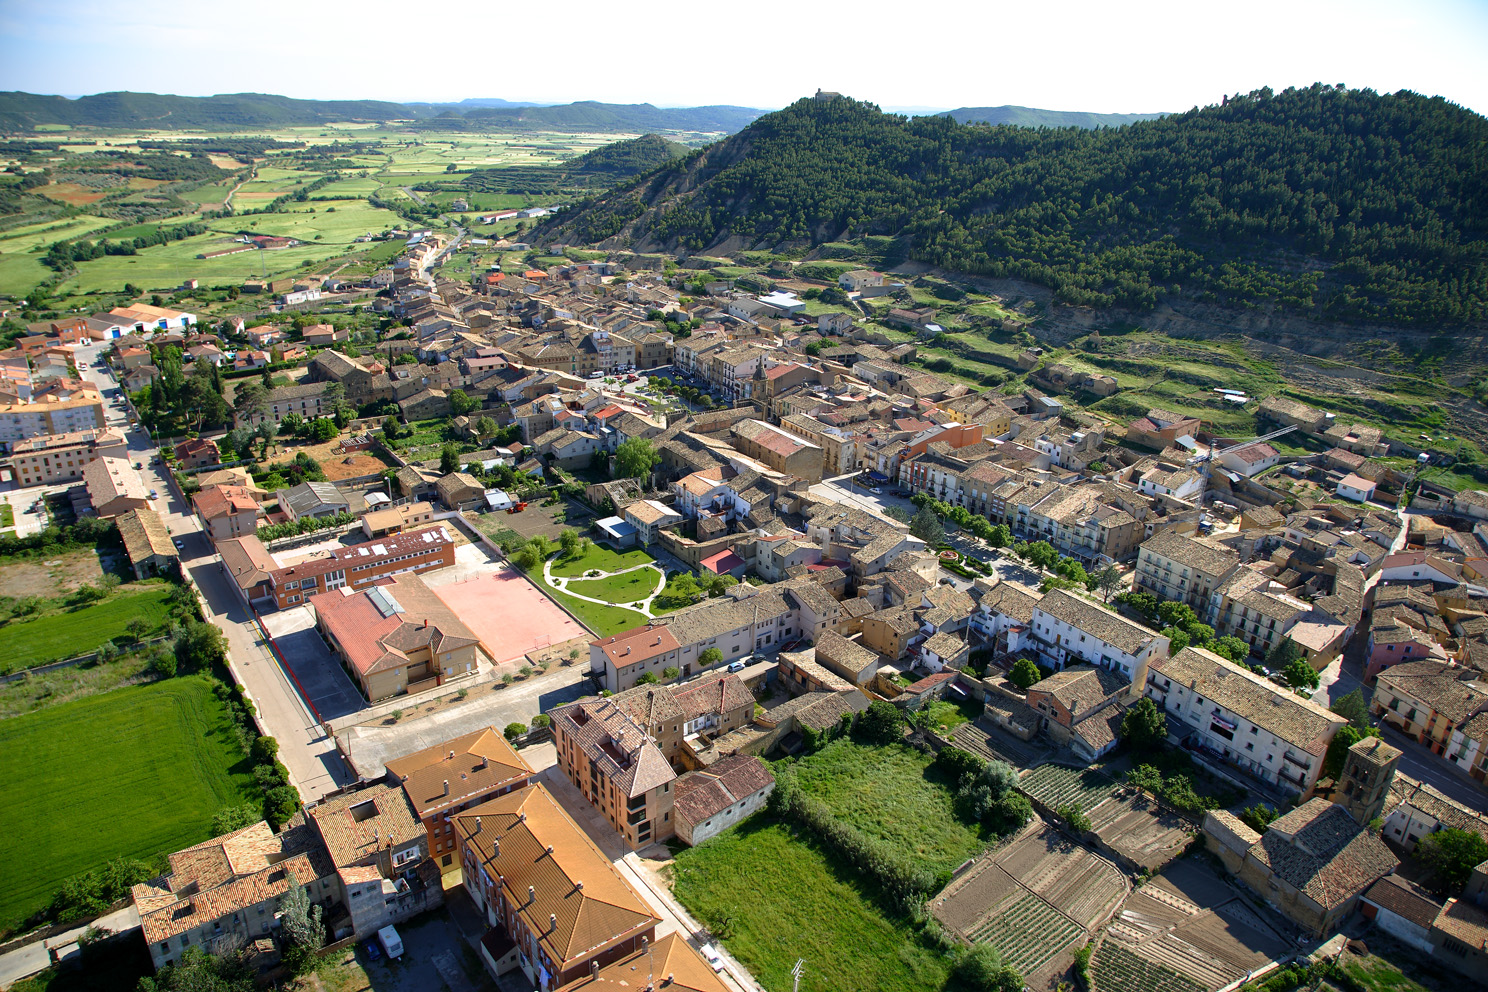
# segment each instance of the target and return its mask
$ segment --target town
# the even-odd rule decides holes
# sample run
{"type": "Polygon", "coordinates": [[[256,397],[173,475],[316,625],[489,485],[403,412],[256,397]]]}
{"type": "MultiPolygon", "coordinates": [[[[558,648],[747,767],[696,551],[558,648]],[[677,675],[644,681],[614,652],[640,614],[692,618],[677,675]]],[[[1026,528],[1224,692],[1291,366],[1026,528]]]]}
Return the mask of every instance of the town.
{"type": "MultiPolygon", "coordinates": [[[[1488,491],[1434,481],[1430,446],[1283,395],[1215,388],[1215,406],[1253,404],[1256,432],[1232,437],[1203,416],[1153,407],[1124,420],[1090,406],[1123,386],[1025,347],[1014,379],[988,389],[926,367],[920,350],[943,336],[942,317],[890,269],[781,271],[766,290],[719,274],[728,260],[595,252],[495,238],[489,250],[529,261],[443,275],[454,233],[399,230],[400,254],[359,281],[313,276],[241,288],[264,299],[255,315],[219,318],[162,300],[31,324],[1,356],[6,498],[0,565],[7,596],[6,746],[66,767],[41,797],[40,768],[5,791],[39,832],[58,787],[114,796],[96,825],[128,818],[138,834],[168,794],[181,809],[164,864],[71,841],[26,869],[7,909],[31,939],[0,950],[3,981],[147,949],[150,971],[228,959],[270,981],[341,963],[373,972],[398,958],[426,988],[755,990],[879,988],[1218,989],[1365,988],[1408,959],[1429,974],[1479,982],[1488,963],[1488,491]],[[124,722],[132,746],[94,761],[92,733],[124,722]],[[201,713],[182,736],[176,710],[201,713]]],[[[1004,331],[1028,325],[1009,301],[1004,331]]]]}

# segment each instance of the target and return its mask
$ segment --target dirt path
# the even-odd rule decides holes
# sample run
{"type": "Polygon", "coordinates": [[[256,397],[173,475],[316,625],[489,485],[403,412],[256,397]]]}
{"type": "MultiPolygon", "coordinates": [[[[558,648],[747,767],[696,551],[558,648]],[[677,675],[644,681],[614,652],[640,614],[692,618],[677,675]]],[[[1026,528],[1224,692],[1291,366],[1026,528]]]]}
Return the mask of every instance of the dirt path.
{"type": "Polygon", "coordinates": [[[651,611],[651,606],[654,600],[664,589],[666,582],[665,573],[653,563],[645,563],[628,568],[611,572],[601,571],[597,574],[588,574],[572,577],[554,577],[551,570],[554,559],[545,561],[543,575],[545,584],[574,598],[601,605],[631,609],[642,613],[649,619],[654,619],[655,615],[651,611]],[[568,589],[568,584],[574,581],[592,581],[638,571],[650,568],[658,573],[658,584],[645,599],[634,603],[620,604],[579,594],[568,589]]]}

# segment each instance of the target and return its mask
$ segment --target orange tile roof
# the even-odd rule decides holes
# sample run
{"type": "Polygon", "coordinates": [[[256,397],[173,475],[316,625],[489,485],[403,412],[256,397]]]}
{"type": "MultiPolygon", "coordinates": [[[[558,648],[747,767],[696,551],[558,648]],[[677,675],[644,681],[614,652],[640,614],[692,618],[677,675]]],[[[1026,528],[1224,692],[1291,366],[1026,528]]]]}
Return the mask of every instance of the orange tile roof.
{"type": "MultiPolygon", "coordinates": [[[[475,807],[455,818],[457,833],[493,887],[500,886],[507,901],[559,972],[598,954],[606,948],[654,930],[659,921],[645,901],[558,804],[542,784],[536,784],[475,807]]],[[[477,877],[466,884],[484,884],[477,877]]]]}
{"type": "Polygon", "coordinates": [[[419,817],[425,819],[478,797],[526,780],[533,774],[532,769],[494,728],[486,728],[386,763],[387,771],[400,780],[419,817]]]}
{"type": "Polygon", "coordinates": [[[637,992],[652,987],[669,992],[729,992],[729,988],[704,960],[679,934],[674,932],[658,939],[648,948],[622,957],[592,975],[585,976],[561,987],[557,992],[637,992]]]}

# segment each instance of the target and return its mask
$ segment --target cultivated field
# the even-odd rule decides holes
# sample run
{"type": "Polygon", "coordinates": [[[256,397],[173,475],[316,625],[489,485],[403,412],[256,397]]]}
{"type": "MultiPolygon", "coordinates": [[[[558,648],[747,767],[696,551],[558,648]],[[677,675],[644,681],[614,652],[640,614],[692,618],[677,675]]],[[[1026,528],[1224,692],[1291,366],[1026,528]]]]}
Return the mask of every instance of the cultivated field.
{"type": "Polygon", "coordinates": [[[1097,768],[1074,769],[1059,765],[1046,764],[1025,773],[1020,777],[1019,788],[1038,801],[1052,809],[1071,802],[1078,804],[1087,814],[1116,791],[1118,785],[1097,768]]]}
{"type": "Polygon", "coordinates": [[[1289,951],[1287,943],[1247,901],[1199,862],[1187,860],[1172,864],[1132,894],[1111,923],[1092,960],[1092,971],[1102,992],[1147,992],[1150,988],[1171,992],[1207,992],[1229,985],[1289,951]]]}
{"type": "Polygon", "coordinates": [[[1037,987],[1036,977],[1053,966],[1059,971],[1068,964],[1055,959],[1113,912],[1127,892],[1126,881],[1117,867],[1083,846],[1070,841],[1053,828],[1036,822],[1014,841],[986,857],[950,883],[931,903],[932,912],[941,923],[970,941],[989,944],[1024,975],[1031,987],[1037,987]]]}
{"type": "Polygon", "coordinates": [[[0,589],[6,595],[18,598],[29,596],[52,596],[73,591],[84,584],[97,582],[104,574],[98,551],[92,548],[80,548],[44,556],[26,557],[15,556],[0,564],[0,589]]]}
{"type": "Polygon", "coordinates": [[[144,619],[148,626],[144,637],[155,636],[167,623],[170,587],[162,579],[121,585],[102,601],[86,606],[59,606],[49,609],[32,619],[14,620],[0,627],[0,674],[6,673],[95,650],[109,640],[129,640],[126,628],[134,618],[144,619]]]}
{"type": "Polygon", "coordinates": [[[240,750],[226,709],[205,678],[184,677],[144,686],[129,687],[0,721],[0,752],[12,758],[0,787],[0,831],[16,849],[31,852],[32,856],[11,859],[0,895],[0,919],[20,920],[45,905],[62,880],[121,856],[147,860],[208,838],[211,818],[220,808],[248,800],[251,790],[246,758],[240,750]]]}

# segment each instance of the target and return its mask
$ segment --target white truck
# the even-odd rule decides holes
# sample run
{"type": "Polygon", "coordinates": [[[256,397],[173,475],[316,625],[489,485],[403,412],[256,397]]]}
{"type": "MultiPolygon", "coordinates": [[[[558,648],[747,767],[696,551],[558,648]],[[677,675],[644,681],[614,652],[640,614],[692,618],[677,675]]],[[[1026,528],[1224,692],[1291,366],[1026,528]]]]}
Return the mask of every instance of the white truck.
{"type": "Polygon", "coordinates": [[[379,930],[377,934],[378,940],[387,956],[391,960],[395,960],[401,957],[404,947],[400,937],[394,926],[388,926],[379,930]]]}

